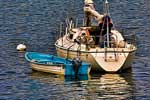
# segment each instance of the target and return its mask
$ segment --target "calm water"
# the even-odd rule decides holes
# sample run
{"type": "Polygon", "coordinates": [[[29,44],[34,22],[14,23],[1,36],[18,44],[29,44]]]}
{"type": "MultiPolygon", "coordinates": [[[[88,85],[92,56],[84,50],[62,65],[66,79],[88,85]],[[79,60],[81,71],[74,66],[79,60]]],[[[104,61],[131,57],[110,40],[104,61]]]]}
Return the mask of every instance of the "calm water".
{"type": "MultiPolygon", "coordinates": [[[[150,0],[111,0],[110,11],[116,28],[120,29],[124,29],[128,34],[132,33],[136,33],[138,51],[137,52],[136,57],[133,63],[131,71],[120,73],[122,74],[93,74],[93,73],[89,76],[83,76],[75,78],[73,77],[67,77],[65,78],[60,76],[37,72],[33,72],[30,67],[28,63],[24,60],[24,53],[20,53],[15,50],[16,46],[20,43],[24,43],[28,46],[28,51],[33,51],[54,54],[56,54],[54,44],[56,37],[59,32],[59,24],[64,21],[67,16],[71,16],[74,18],[80,17],[82,20],[83,16],[82,8],[83,4],[83,0],[0,0],[0,100],[150,100],[150,34],[150,0]]],[[[95,0],[96,9],[102,9],[102,0],[95,0]]]]}

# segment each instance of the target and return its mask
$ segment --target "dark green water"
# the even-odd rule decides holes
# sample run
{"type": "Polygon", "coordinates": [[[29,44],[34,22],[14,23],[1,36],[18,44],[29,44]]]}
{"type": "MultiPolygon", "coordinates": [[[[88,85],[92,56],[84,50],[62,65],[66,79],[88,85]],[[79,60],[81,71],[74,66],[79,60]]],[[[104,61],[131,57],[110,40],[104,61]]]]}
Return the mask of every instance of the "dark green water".
{"type": "MultiPolygon", "coordinates": [[[[114,22],[116,28],[120,29],[124,29],[128,34],[135,33],[137,38],[136,39],[138,50],[136,56],[132,65],[132,70],[118,74],[107,74],[93,73],[89,76],[82,76],[75,79],[74,77],[67,77],[65,78],[57,75],[53,75],[37,72],[32,71],[29,65],[24,58],[24,53],[20,53],[16,51],[16,46],[21,43],[25,43],[27,47],[27,51],[33,51],[52,54],[56,54],[54,43],[56,39],[55,37],[59,34],[59,28],[60,22],[63,22],[68,15],[75,18],[79,17],[81,21],[83,17],[83,0],[0,0],[0,100],[149,100],[150,98],[150,45],[150,0],[111,0],[110,10],[112,18],[114,22]]],[[[96,9],[102,9],[102,0],[95,0],[96,9]]]]}

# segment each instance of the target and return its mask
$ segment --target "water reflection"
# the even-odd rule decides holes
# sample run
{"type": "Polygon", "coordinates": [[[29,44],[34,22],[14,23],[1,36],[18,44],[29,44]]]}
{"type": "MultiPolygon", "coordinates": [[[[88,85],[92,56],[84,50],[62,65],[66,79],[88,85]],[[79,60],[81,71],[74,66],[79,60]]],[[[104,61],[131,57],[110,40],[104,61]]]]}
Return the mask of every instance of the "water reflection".
{"type": "Polygon", "coordinates": [[[55,81],[56,83],[56,81],[63,82],[67,82],[80,81],[84,81],[89,79],[90,77],[90,75],[84,75],[70,76],[57,75],[46,73],[35,71],[33,70],[30,75],[31,79],[39,80],[43,82],[47,83],[55,81]]]}
{"type": "Polygon", "coordinates": [[[97,99],[103,99],[107,100],[105,99],[112,100],[124,100],[131,97],[133,91],[132,87],[133,83],[132,80],[131,73],[127,73],[125,74],[121,74],[123,75],[117,74],[104,74],[99,77],[100,78],[96,77],[91,77],[94,79],[91,79],[88,83],[88,87],[89,85],[88,90],[90,95],[91,94],[96,93],[97,98],[95,98],[95,99],[99,98],[97,99]]]}
{"type": "Polygon", "coordinates": [[[32,71],[29,75],[29,76],[32,80],[36,80],[44,83],[51,83],[55,81],[56,82],[60,82],[61,84],[64,80],[64,77],[62,76],[50,74],[36,71],[32,70],[32,71]]]}
{"type": "Polygon", "coordinates": [[[92,74],[90,77],[89,75],[85,76],[72,77],[70,76],[65,77],[63,76],[49,74],[33,71],[30,75],[31,79],[34,80],[38,81],[45,84],[54,84],[58,86],[61,86],[65,92],[69,93],[72,97],[70,98],[74,99],[77,98],[73,95],[79,95],[79,93],[83,95],[82,96],[80,99],[87,100],[87,99],[92,100],[98,100],[96,99],[105,100],[120,100],[131,99],[134,91],[133,90],[134,85],[132,79],[132,75],[131,73],[115,74],[92,74]],[[70,91],[74,91],[75,92],[70,92],[70,91]]]}

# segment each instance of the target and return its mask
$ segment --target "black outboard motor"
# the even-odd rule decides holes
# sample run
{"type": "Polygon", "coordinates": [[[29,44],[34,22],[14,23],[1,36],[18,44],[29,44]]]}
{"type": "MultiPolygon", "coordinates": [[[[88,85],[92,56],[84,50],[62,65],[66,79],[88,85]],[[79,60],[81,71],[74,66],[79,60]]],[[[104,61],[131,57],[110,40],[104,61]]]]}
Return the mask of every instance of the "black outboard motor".
{"type": "Polygon", "coordinates": [[[75,72],[75,75],[79,74],[78,73],[79,68],[82,64],[82,62],[80,58],[78,57],[77,57],[72,60],[73,68],[75,72]]]}

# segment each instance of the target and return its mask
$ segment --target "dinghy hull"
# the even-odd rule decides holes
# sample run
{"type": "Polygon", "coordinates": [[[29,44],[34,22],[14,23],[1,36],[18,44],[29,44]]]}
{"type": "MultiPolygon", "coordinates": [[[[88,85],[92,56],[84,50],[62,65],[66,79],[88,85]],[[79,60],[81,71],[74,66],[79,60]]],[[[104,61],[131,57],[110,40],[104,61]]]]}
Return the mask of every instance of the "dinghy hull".
{"type": "Polygon", "coordinates": [[[81,75],[89,74],[90,70],[91,69],[90,64],[84,62],[83,61],[79,67],[78,65],[78,70],[76,70],[75,69],[76,66],[73,65],[71,60],[59,57],[58,57],[51,55],[39,53],[33,52],[27,52],[25,55],[26,60],[29,61],[31,66],[33,70],[37,70],[38,71],[50,73],[54,74],[65,75],[75,75],[79,74],[79,75],[83,74],[81,75]],[[75,72],[77,71],[77,73],[75,72]]]}

